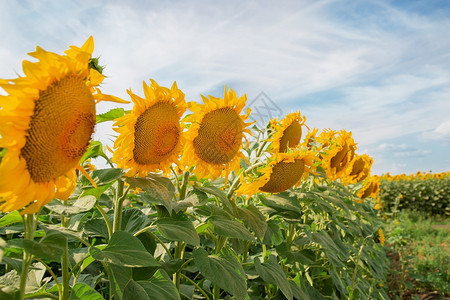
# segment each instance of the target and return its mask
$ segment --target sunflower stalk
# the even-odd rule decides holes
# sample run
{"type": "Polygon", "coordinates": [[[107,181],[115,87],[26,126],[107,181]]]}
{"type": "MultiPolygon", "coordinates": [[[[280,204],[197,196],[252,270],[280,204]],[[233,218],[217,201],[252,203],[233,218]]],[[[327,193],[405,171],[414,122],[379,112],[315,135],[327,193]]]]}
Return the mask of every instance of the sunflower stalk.
{"type": "MultiPolygon", "coordinates": [[[[177,241],[176,244],[175,254],[175,258],[181,259],[183,262],[184,258],[184,251],[186,244],[180,241],[177,241]]],[[[176,287],[179,291],[180,285],[181,273],[182,269],[181,267],[173,276],[173,280],[176,287]]]]}
{"type": "MultiPolygon", "coordinates": [[[[240,178],[242,174],[240,171],[238,174],[231,185],[227,194],[228,198],[231,198],[234,192],[239,188],[240,182],[240,178]]],[[[259,162],[249,167],[243,171],[243,173],[244,175],[248,173],[257,168],[266,164],[265,162],[259,162]]]]}
{"type": "Polygon", "coordinates": [[[180,191],[179,200],[184,200],[186,196],[186,193],[189,182],[189,175],[190,175],[189,171],[187,172],[185,172],[183,178],[181,187],[180,191]]]}
{"type": "Polygon", "coordinates": [[[124,193],[124,183],[120,178],[117,182],[117,185],[116,198],[114,202],[114,214],[113,229],[113,233],[120,230],[121,228],[121,224],[123,207],[123,203],[131,187],[132,186],[128,186],[124,193]]]}
{"type": "Polygon", "coordinates": [[[95,206],[102,216],[105,221],[105,222],[107,226],[109,240],[111,238],[113,231],[113,229],[110,222],[108,217],[106,213],[100,205],[98,201],[95,204],[95,206]]]}
{"type": "MultiPolygon", "coordinates": [[[[22,270],[20,278],[20,283],[19,287],[20,291],[20,299],[24,299],[29,267],[32,261],[33,257],[31,253],[30,254],[25,248],[23,251],[23,259],[22,270]]],[[[24,239],[33,241],[34,237],[34,233],[36,228],[37,222],[35,222],[35,214],[27,214],[23,216],[24,232],[24,239]]],[[[37,215],[36,218],[37,220],[37,215]]]]}
{"type": "MultiPolygon", "coordinates": [[[[69,266],[68,247],[67,240],[66,242],[62,256],[61,260],[62,282],[62,293],[60,293],[60,299],[63,300],[67,300],[69,297],[69,292],[70,288],[69,283],[70,279],[69,266]]],[[[63,216],[62,217],[61,224],[62,226],[67,228],[68,227],[70,222],[70,218],[63,216]]],[[[63,205],[67,205],[67,201],[63,201],[63,205]]]]}

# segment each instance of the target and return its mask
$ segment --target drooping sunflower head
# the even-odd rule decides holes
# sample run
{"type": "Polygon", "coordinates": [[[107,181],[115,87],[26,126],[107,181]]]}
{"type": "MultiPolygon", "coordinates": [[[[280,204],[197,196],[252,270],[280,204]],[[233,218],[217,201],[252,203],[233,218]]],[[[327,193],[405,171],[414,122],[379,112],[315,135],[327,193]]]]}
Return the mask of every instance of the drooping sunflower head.
{"type": "Polygon", "coordinates": [[[383,230],[380,228],[377,233],[378,237],[378,241],[380,242],[381,246],[384,246],[385,244],[385,236],[383,230]]]}
{"type": "Polygon", "coordinates": [[[342,130],[331,135],[330,132],[326,132],[322,138],[323,140],[322,145],[326,145],[326,147],[322,147],[320,155],[322,168],[325,170],[326,175],[329,180],[334,180],[340,177],[344,172],[349,163],[353,160],[355,154],[356,148],[357,150],[356,144],[351,136],[351,132],[349,132],[342,130]]]}
{"type": "Polygon", "coordinates": [[[305,126],[306,117],[302,116],[299,111],[286,115],[280,122],[275,119],[271,121],[271,126],[274,132],[274,134],[267,141],[272,142],[270,151],[273,153],[282,153],[286,152],[290,148],[295,148],[300,142],[302,135],[302,126],[305,126]]]}
{"type": "Polygon", "coordinates": [[[184,141],[183,136],[183,127],[180,120],[186,109],[185,95],[174,83],[170,89],[159,86],[153,79],[150,86],[143,82],[144,98],[137,96],[130,89],[128,92],[134,104],[132,111],[124,116],[116,120],[114,130],[119,133],[114,145],[115,150],[113,156],[113,161],[121,168],[129,169],[128,176],[135,176],[133,175],[145,176],[149,172],[161,170],[166,174],[170,172],[170,167],[173,163],[178,164],[179,156],[183,148],[184,141]]]}
{"type": "Polygon", "coordinates": [[[316,128],[311,129],[313,130],[309,130],[305,137],[303,144],[302,143],[303,148],[310,150],[317,150],[316,144],[317,146],[316,137],[317,139],[318,129],[316,128]]]}
{"type": "Polygon", "coordinates": [[[29,55],[37,59],[37,62],[23,61],[23,69],[25,76],[14,79],[0,80],[0,85],[6,92],[7,96],[0,96],[0,146],[8,149],[0,164],[0,193],[11,195],[0,200],[0,211],[11,211],[26,208],[20,213],[34,213],[53,198],[68,199],[75,186],[75,175],[74,170],[88,145],[96,123],[95,103],[104,100],[122,102],[119,98],[102,94],[97,87],[105,77],[96,70],[89,67],[94,45],[92,36],[80,47],[73,46],[62,55],[46,51],[39,47],[29,55]]]}
{"type": "Polygon", "coordinates": [[[238,194],[244,194],[250,196],[258,192],[273,193],[279,193],[284,191],[301,183],[301,181],[309,176],[309,173],[314,172],[314,153],[310,151],[304,151],[297,149],[284,153],[277,153],[273,155],[265,166],[259,169],[254,173],[250,173],[246,179],[243,175],[241,178],[241,187],[235,192],[238,194]]]}
{"type": "Polygon", "coordinates": [[[378,199],[380,185],[380,181],[379,177],[375,176],[373,176],[366,179],[362,187],[357,194],[357,195],[361,200],[360,202],[366,198],[370,197],[370,198],[374,199],[378,199]]]}
{"type": "Polygon", "coordinates": [[[369,176],[372,164],[373,164],[373,159],[369,155],[365,154],[360,155],[356,154],[352,161],[348,165],[344,173],[341,177],[342,181],[345,185],[349,184],[353,184],[362,181],[369,176]]]}
{"type": "Polygon", "coordinates": [[[240,159],[244,157],[241,151],[243,144],[243,139],[246,138],[245,133],[252,134],[247,127],[252,123],[245,123],[250,113],[248,108],[246,114],[240,114],[246,103],[246,95],[238,98],[232,88],[227,91],[225,86],[224,99],[209,96],[208,98],[202,96],[204,104],[198,104],[191,101],[189,109],[194,113],[187,117],[186,121],[191,123],[190,127],[186,134],[186,144],[182,158],[182,164],[190,168],[194,166],[193,172],[198,176],[202,178],[206,178],[215,179],[224,173],[239,169],[240,165],[240,159]]]}

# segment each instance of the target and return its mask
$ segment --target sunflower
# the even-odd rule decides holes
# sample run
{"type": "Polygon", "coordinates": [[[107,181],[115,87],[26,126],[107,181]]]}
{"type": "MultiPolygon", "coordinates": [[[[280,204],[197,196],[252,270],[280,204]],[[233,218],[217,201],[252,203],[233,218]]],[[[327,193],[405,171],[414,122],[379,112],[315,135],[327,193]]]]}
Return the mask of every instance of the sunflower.
{"type": "Polygon", "coordinates": [[[8,149],[0,164],[0,211],[5,212],[24,209],[20,213],[34,213],[53,198],[67,199],[75,188],[75,170],[90,141],[96,120],[95,103],[104,100],[122,102],[119,98],[102,94],[97,87],[103,80],[104,76],[89,66],[94,46],[93,38],[89,37],[81,48],[73,46],[62,55],[46,51],[39,47],[29,55],[37,59],[37,62],[23,61],[24,77],[0,81],[0,85],[6,92],[7,96],[0,96],[0,147],[8,149]]]}
{"type": "Polygon", "coordinates": [[[357,148],[356,144],[351,136],[351,132],[343,130],[338,132],[330,131],[326,131],[320,136],[322,145],[320,155],[321,161],[321,165],[325,171],[326,175],[329,180],[334,180],[340,177],[353,159],[357,148]]]}
{"type": "Polygon", "coordinates": [[[373,164],[373,159],[366,154],[358,155],[356,154],[354,158],[348,165],[344,173],[341,177],[343,184],[347,185],[348,184],[353,184],[362,181],[369,176],[372,164],[373,164]]]}
{"type": "Polygon", "coordinates": [[[317,137],[318,129],[316,128],[311,129],[313,130],[309,130],[305,137],[303,144],[302,144],[305,149],[311,150],[316,148],[315,146],[317,137]]]}
{"type": "Polygon", "coordinates": [[[284,153],[275,153],[269,160],[265,166],[257,170],[257,173],[262,174],[261,176],[255,177],[249,174],[248,178],[249,182],[246,181],[243,175],[241,178],[241,187],[235,192],[238,194],[252,195],[259,192],[274,193],[279,193],[299,184],[304,179],[308,177],[309,173],[313,172],[314,164],[313,160],[315,155],[312,151],[306,151],[295,150],[284,153]]]}
{"type": "Polygon", "coordinates": [[[381,245],[384,246],[385,244],[385,236],[383,230],[380,228],[378,231],[378,239],[381,245]]]}
{"type": "Polygon", "coordinates": [[[246,95],[238,98],[232,88],[227,91],[225,86],[224,99],[209,96],[209,98],[202,96],[204,104],[202,105],[191,101],[189,109],[194,113],[187,117],[186,121],[191,123],[190,127],[186,134],[186,144],[182,158],[182,165],[190,167],[195,165],[194,173],[201,178],[209,178],[214,180],[224,173],[226,178],[229,171],[240,169],[240,158],[245,158],[241,152],[242,146],[242,139],[246,138],[244,133],[252,134],[247,127],[250,123],[245,122],[251,111],[248,107],[246,114],[240,115],[240,114],[246,103],[246,95]]]}
{"type": "Polygon", "coordinates": [[[361,203],[364,199],[369,197],[374,199],[378,199],[379,190],[380,186],[380,181],[378,177],[377,176],[373,176],[371,177],[366,179],[364,182],[362,187],[357,194],[357,196],[362,200],[360,201],[356,201],[361,203]]]}
{"type": "Polygon", "coordinates": [[[137,96],[130,90],[127,91],[131,98],[134,104],[132,111],[124,116],[116,120],[114,130],[119,133],[114,145],[115,150],[112,158],[119,168],[130,169],[126,176],[146,176],[149,172],[161,170],[165,174],[170,173],[170,166],[174,163],[178,164],[179,156],[183,148],[183,130],[180,123],[180,119],[186,110],[185,94],[179,90],[175,82],[170,89],[165,87],[159,86],[155,81],[150,79],[152,85],[148,85],[143,81],[144,98],[137,96]]]}
{"type": "Polygon", "coordinates": [[[298,111],[293,113],[286,115],[284,119],[279,122],[275,118],[271,122],[271,126],[275,133],[272,136],[268,141],[272,143],[270,151],[274,153],[285,152],[290,148],[296,147],[300,142],[302,135],[302,126],[305,125],[306,118],[301,116],[301,113],[298,111]]]}

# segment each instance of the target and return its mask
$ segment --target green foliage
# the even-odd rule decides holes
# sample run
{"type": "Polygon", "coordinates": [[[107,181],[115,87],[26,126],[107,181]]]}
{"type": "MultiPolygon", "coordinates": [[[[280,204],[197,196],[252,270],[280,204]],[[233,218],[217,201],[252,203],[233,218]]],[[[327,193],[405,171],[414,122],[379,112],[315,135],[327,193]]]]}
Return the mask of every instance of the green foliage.
{"type": "Polygon", "coordinates": [[[407,180],[407,179],[397,181],[393,180],[382,180],[381,182],[379,195],[381,200],[384,204],[383,210],[388,213],[392,213],[396,210],[403,211],[401,210],[416,211],[426,213],[429,215],[450,215],[450,177],[446,177],[442,178],[414,179],[407,180]]]}
{"type": "Polygon", "coordinates": [[[450,253],[448,250],[450,239],[449,233],[450,229],[450,224],[449,220],[443,217],[428,217],[426,213],[410,213],[402,212],[395,218],[389,219],[386,226],[386,241],[389,251],[389,257],[391,261],[391,270],[389,276],[389,289],[391,297],[401,297],[407,294],[419,295],[436,290],[441,296],[450,296],[450,253]]]}
{"type": "MultiPolygon", "coordinates": [[[[76,191],[68,201],[53,200],[40,211],[38,226],[32,237],[23,240],[24,227],[30,225],[16,212],[0,216],[0,236],[6,242],[0,245],[0,251],[3,255],[0,283],[0,295],[7,294],[13,299],[18,288],[8,289],[6,284],[17,279],[21,271],[24,254],[29,253],[40,264],[38,269],[31,267],[28,274],[34,276],[26,296],[55,298],[65,293],[68,299],[330,299],[389,299],[385,289],[388,265],[383,246],[379,244],[376,232],[382,226],[376,212],[369,202],[357,203],[354,193],[339,183],[311,177],[298,188],[273,195],[257,194],[251,197],[235,196],[231,183],[200,181],[188,173],[172,178],[151,174],[144,178],[126,177],[123,169],[112,168],[91,171],[96,187],[80,173],[76,191]],[[69,291],[63,289],[67,284],[69,291]]],[[[92,142],[88,157],[103,156],[102,146],[92,142]]]]}

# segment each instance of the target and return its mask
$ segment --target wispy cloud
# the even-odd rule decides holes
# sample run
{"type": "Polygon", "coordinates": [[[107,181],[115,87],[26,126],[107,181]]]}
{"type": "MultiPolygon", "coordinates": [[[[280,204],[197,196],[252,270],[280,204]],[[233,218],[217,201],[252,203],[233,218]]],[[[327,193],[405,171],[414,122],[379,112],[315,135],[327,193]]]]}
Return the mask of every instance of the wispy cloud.
{"type": "MultiPolygon", "coordinates": [[[[221,93],[225,84],[235,89],[238,94],[247,93],[250,101],[263,90],[286,114],[299,109],[308,117],[308,126],[351,130],[361,149],[378,154],[382,149],[376,148],[381,144],[393,144],[392,139],[413,134],[424,137],[445,139],[448,135],[448,115],[450,111],[450,40],[446,38],[450,24],[450,16],[421,1],[411,1],[400,7],[389,1],[303,1],[277,3],[272,1],[231,1],[218,3],[206,1],[174,2],[145,1],[102,1],[94,2],[52,1],[0,2],[0,27],[5,28],[0,47],[0,78],[14,77],[27,53],[37,45],[56,52],[61,52],[70,44],[80,44],[90,35],[94,36],[96,47],[94,54],[101,56],[101,62],[106,64],[105,92],[127,98],[126,89],[131,87],[135,93],[141,93],[142,81],[153,78],[163,85],[170,86],[174,80],[192,102],[200,99],[198,94],[221,93]]],[[[112,131],[106,125],[98,127],[97,137],[107,141],[112,131]]],[[[376,168],[393,164],[385,156],[373,164],[376,168]]],[[[99,112],[112,108],[111,104],[101,104],[99,112]]],[[[407,167],[412,168],[415,161],[409,160],[407,167]]]]}

